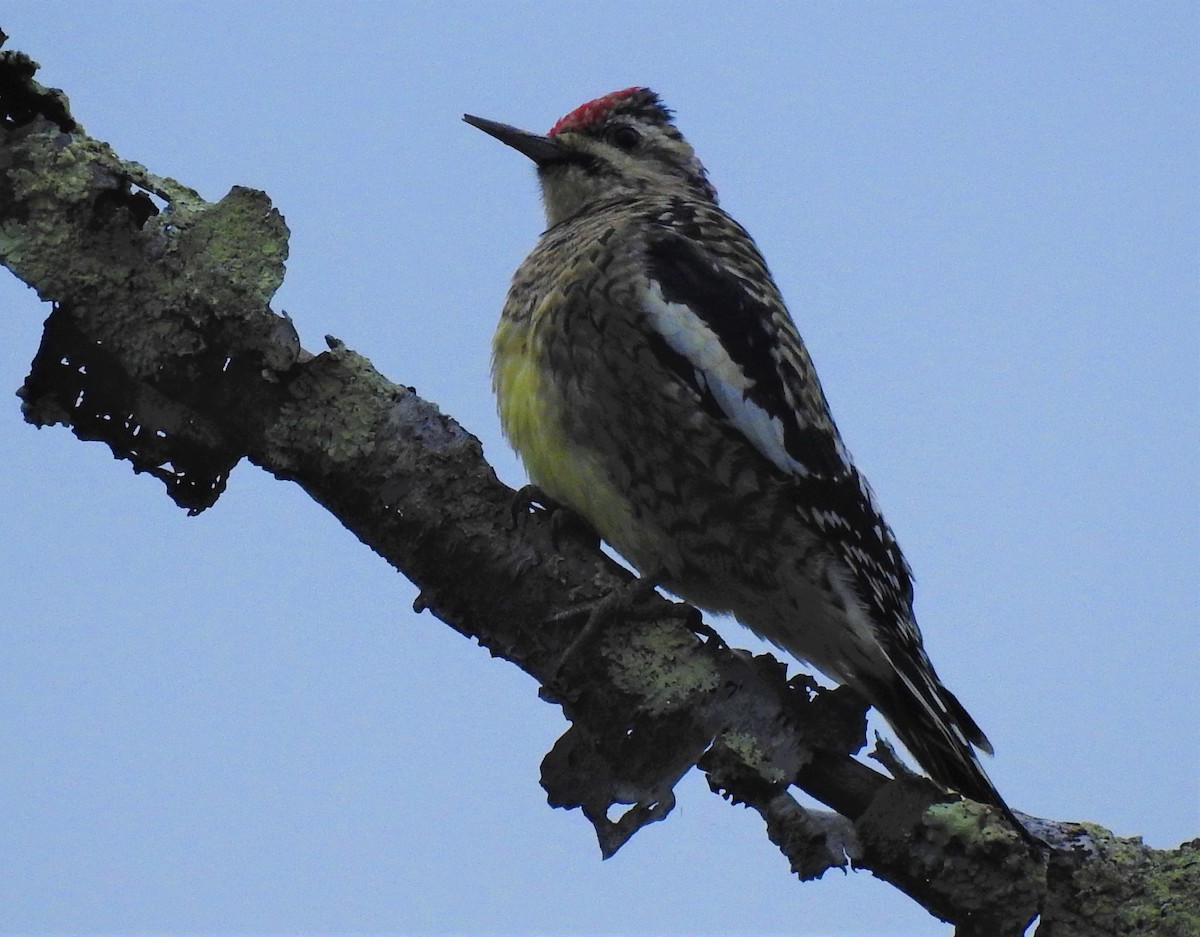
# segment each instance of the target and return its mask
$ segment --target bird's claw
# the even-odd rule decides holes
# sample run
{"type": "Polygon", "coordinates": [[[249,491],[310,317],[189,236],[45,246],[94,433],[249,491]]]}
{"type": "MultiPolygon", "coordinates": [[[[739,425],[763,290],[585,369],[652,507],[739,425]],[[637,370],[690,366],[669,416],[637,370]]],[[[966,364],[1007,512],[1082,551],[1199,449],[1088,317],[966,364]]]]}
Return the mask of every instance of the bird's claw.
{"type": "Polygon", "coordinates": [[[554,616],[554,620],[560,621],[578,617],[587,612],[587,618],[583,626],[562,654],[554,668],[550,682],[555,682],[570,660],[574,658],[580,649],[590,641],[606,622],[619,614],[647,616],[646,600],[657,589],[657,578],[652,576],[643,576],[612,591],[597,601],[574,608],[554,616]]]}
{"type": "Polygon", "coordinates": [[[537,485],[527,484],[516,490],[513,494],[510,506],[512,529],[517,529],[529,515],[537,512],[539,506],[543,509],[549,510],[554,504],[537,485]]]}
{"type": "Polygon", "coordinates": [[[514,493],[511,507],[513,530],[522,525],[529,516],[540,511],[547,514],[550,522],[550,538],[555,549],[561,552],[563,543],[568,539],[580,540],[598,549],[600,539],[594,529],[574,510],[550,497],[538,486],[529,483],[514,493]]]}
{"type": "Polygon", "coordinates": [[[553,616],[552,620],[560,622],[587,615],[586,621],[558,660],[548,683],[555,684],[566,666],[609,620],[619,615],[638,619],[679,618],[696,634],[720,649],[729,649],[727,645],[717,632],[703,622],[701,614],[697,609],[682,603],[669,603],[667,607],[649,601],[657,589],[661,575],[656,573],[642,576],[609,593],[598,601],[578,606],[553,616]]]}
{"type": "Polygon", "coordinates": [[[730,647],[713,627],[705,622],[701,613],[698,609],[690,606],[681,606],[686,617],[685,624],[694,634],[703,639],[706,646],[710,646],[719,651],[729,651],[730,647]]]}

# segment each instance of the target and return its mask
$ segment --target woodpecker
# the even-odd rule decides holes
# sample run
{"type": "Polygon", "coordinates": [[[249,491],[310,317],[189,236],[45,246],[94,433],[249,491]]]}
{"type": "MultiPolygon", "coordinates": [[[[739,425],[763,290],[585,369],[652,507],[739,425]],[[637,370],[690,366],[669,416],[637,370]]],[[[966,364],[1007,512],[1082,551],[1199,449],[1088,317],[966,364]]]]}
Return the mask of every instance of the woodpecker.
{"type": "Polygon", "coordinates": [[[566,114],[544,136],[467,114],[464,120],[535,162],[548,226],[514,276],[493,342],[492,374],[503,429],[539,490],[576,513],[644,576],[699,608],[731,615],[757,634],[855,690],[880,711],[918,762],[940,784],[998,808],[1016,822],[979,762],[975,749],[993,753],[987,737],[933,669],[913,614],[912,573],[871,491],[844,446],[807,350],[755,243],[745,229],[721,209],[705,169],[654,91],[634,86],[597,98],[566,114]]]}

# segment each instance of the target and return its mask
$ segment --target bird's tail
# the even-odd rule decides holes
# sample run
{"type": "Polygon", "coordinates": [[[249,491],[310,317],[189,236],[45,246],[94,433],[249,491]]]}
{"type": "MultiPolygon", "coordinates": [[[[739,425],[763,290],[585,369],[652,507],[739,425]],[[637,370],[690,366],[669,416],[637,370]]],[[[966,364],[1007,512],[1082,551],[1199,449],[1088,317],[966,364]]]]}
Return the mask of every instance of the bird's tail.
{"type": "Polygon", "coordinates": [[[872,701],[922,768],[938,783],[971,799],[996,807],[1026,839],[1031,836],[1001,796],[980,763],[976,749],[992,754],[993,749],[985,734],[954,695],[943,685],[930,667],[912,675],[898,670],[896,678],[889,687],[875,686],[872,701]]]}

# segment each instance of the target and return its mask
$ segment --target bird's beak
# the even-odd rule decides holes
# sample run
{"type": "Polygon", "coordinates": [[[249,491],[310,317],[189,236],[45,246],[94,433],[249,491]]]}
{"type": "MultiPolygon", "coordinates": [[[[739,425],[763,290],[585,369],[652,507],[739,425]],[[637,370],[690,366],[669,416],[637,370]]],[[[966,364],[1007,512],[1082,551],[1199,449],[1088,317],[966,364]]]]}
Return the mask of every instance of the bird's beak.
{"type": "Polygon", "coordinates": [[[555,140],[549,137],[528,132],[509,125],[470,115],[464,115],[463,120],[518,151],[528,157],[540,166],[561,159],[563,153],[555,140]]]}

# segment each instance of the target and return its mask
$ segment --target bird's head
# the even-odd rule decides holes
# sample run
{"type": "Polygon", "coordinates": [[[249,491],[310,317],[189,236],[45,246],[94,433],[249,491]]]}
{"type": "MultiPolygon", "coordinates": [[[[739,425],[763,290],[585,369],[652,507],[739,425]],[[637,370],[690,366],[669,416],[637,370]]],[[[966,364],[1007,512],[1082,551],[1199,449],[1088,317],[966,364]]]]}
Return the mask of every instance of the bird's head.
{"type": "Polygon", "coordinates": [[[562,117],[545,136],[467,114],[464,120],[531,158],[537,165],[548,223],[552,226],[592,205],[650,192],[678,190],[716,202],[716,194],[699,159],[672,122],[672,115],[652,90],[635,86],[589,101],[562,117]]]}

